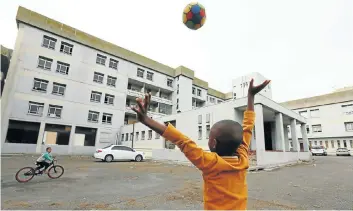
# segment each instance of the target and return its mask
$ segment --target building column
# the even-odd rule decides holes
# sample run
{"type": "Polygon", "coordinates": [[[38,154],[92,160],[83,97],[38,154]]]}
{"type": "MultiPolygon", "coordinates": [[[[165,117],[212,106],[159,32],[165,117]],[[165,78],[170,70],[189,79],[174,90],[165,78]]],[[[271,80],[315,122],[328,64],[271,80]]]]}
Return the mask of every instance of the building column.
{"type": "Polygon", "coordinates": [[[263,111],[263,107],[261,104],[257,104],[254,106],[255,114],[256,112],[255,126],[256,130],[255,134],[256,144],[256,149],[257,165],[261,165],[266,162],[265,159],[265,148],[264,129],[264,124],[263,111]]]}
{"type": "Polygon", "coordinates": [[[293,146],[293,150],[297,152],[299,151],[299,145],[296,129],[296,119],[292,119],[291,122],[291,135],[293,146]]]}
{"type": "Polygon", "coordinates": [[[276,144],[276,150],[280,150],[285,151],[284,133],[283,126],[283,117],[282,113],[277,113],[275,117],[275,130],[276,134],[275,138],[276,144]]]}
{"type": "Polygon", "coordinates": [[[69,139],[68,150],[68,154],[72,154],[73,150],[74,143],[75,139],[75,133],[76,125],[71,125],[71,129],[69,139]]]}
{"type": "Polygon", "coordinates": [[[288,135],[288,129],[287,125],[285,125],[283,126],[284,136],[284,149],[285,151],[289,151],[290,149],[290,147],[288,135]]]}
{"type": "Polygon", "coordinates": [[[37,153],[41,153],[42,151],[42,147],[43,143],[42,142],[44,137],[45,131],[45,124],[46,123],[42,122],[40,123],[40,127],[37,139],[36,152],[37,153]]]}
{"type": "Polygon", "coordinates": [[[301,124],[301,129],[303,144],[304,150],[305,152],[309,152],[309,147],[307,134],[306,129],[306,124],[301,124]]]}

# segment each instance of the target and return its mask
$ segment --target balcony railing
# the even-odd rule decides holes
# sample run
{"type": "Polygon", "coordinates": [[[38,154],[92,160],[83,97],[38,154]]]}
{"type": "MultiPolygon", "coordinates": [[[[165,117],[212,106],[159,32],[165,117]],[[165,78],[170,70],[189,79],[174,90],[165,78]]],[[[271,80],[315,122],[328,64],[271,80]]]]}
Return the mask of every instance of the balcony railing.
{"type": "MultiPolygon", "coordinates": [[[[158,109],[152,109],[151,111],[151,108],[148,112],[149,115],[153,115],[166,116],[166,114],[160,113],[156,110],[158,109]]],[[[135,114],[135,113],[131,108],[131,106],[135,106],[133,105],[126,105],[126,112],[130,113],[131,114],[135,114]]]]}
{"type": "MultiPolygon", "coordinates": [[[[163,103],[167,104],[172,105],[172,101],[168,99],[163,98],[156,96],[152,95],[151,98],[152,101],[156,102],[163,103]]],[[[128,89],[127,91],[127,95],[135,97],[144,97],[145,94],[141,92],[128,89]]]]}

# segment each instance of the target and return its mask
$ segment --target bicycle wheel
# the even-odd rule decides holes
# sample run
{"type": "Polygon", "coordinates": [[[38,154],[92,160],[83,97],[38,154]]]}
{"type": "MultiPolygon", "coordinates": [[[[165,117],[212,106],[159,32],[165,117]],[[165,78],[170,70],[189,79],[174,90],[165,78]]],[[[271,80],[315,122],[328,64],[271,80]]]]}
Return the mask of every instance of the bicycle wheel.
{"type": "Polygon", "coordinates": [[[64,172],[64,168],[63,167],[59,165],[57,165],[50,167],[50,169],[48,171],[48,176],[52,179],[56,179],[62,176],[64,172]]]}
{"type": "Polygon", "coordinates": [[[35,171],[34,168],[30,167],[25,167],[21,169],[17,172],[15,177],[18,182],[23,183],[30,181],[35,175],[35,171]]]}

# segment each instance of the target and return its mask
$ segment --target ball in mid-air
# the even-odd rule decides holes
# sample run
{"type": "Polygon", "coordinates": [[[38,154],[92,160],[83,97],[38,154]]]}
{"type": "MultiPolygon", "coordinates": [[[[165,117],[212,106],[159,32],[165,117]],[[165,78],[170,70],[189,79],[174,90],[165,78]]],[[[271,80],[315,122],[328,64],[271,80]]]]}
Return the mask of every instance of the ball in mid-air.
{"type": "Polygon", "coordinates": [[[189,3],[185,8],[183,14],[183,22],[189,29],[196,30],[200,28],[204,25],[206,18],[205,8],[199,3],[189,3]]]}

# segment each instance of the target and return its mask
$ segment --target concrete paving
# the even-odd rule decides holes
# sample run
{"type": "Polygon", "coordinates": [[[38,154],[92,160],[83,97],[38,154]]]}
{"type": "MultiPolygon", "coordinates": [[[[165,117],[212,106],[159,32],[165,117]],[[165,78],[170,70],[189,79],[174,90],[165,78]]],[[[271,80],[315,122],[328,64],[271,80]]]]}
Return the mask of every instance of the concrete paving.
{"type": "MultiPolygon", "coordinates": [[[[202,209],[202,179],[200,173],[196,168],[188,166],[162,163],[150,161],[140,163],[126,162],[103,163],[86,158],[78,158],[58,157],[60,165],[65,166],[65,173],[62,178],[55,180],[50,179],[46,176],[38,176],[28,183],[20,184],[14,178],[16,171],[22,167],[32,165],[37,157],[23,156],[2,156],[1,177],[2,192],[1,203],[1,209],[86,209],[175,209],[202,209]]],[[[248,173],[249,196],[248,209],[353,209],[353,157],[330,157],[315,157],[315,164],[305,164],[277,169],[270,171],[253,172],[248,173]]]]}

